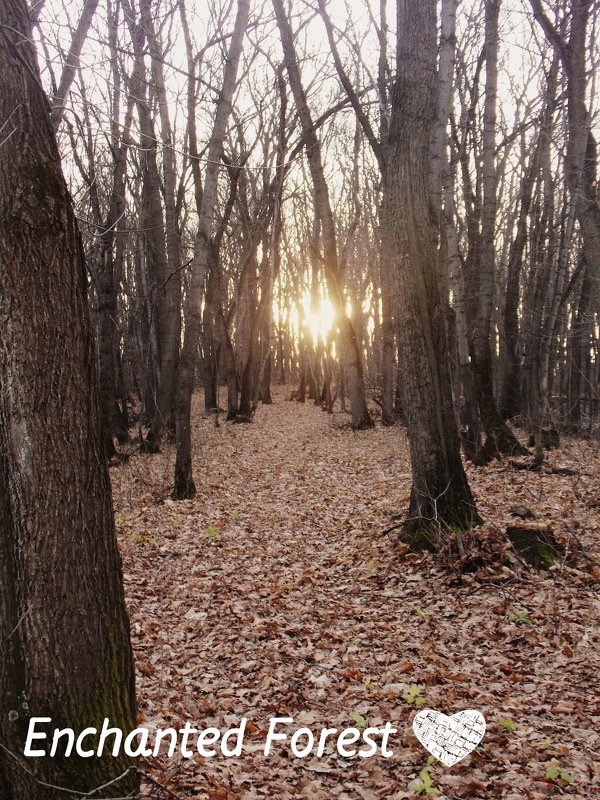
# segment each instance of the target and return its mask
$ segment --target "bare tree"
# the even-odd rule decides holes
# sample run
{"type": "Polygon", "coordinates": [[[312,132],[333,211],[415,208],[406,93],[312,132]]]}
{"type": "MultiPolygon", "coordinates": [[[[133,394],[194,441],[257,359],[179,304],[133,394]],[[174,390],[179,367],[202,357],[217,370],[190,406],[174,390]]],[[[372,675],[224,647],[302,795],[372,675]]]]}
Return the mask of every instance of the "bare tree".
{"type": "MultiPolygon", "coordinates": [[[[587,84],[586,43],[593,0],[570,0],[568,7],[569,34],[567,39],[561,30],[549,19],[540,0],[530,0],[534,16],[559,59],[567,81],[567,107],[568,129],[565,163],[565,182],[569,197],[565,214],[564,233],[561,240],[553,294],[544,321],[536,384],[539,388],[535,410],[536,424],[536,464],[542,460],[542,430],[547,421],[550,388],[552,352],[560,320],[559,313],[564,306],[564,288],[572,289],[574,281],[567,284],[567,264],[575,231],[575,220],[579,222],[583,252],[580,264],[585,293],[579,296],[585,299],[576,312],[576,327],[581,328],[582,315],[586,314],[592,284],[600,284],[600,205],[596,188],[597,168],[596,143],[591,127],[591,121],[586,100],[587,84]]],[[[575,420],[580,413],[579,401],[575,401],[575,420]]],[[[575,360],[581,362],[581,351],[575,360]]],[[[580,364],[575,369],[579,372],[580,364]]]]}
{"type": "Polygon", "coordinates": [[[482,155],[482,179],[483,189],[481,203],[477,202],[477,211],[481,226],[480,231],[475,220],[471,227],[469,253],[465,263],[465,286],[467,294],[467,309],[469,329],[469,345],[477,402],[483,428],[487,436],[484,448],[484,457],[489,458],[504,453],[521,453],[526,452],[504,421],[498,410],[494,394],[491,331],[494,297],[496,261],[495,238],[497,198],[496,133],[498,31],[500,0],[485,0],[485,38],[483,54],[485,61],[485,102],[483,116],[482,155]]]}
{"type": "Polygon", "coordinates": [[[227,123],[230,115],[237,74],[249,12],[249,0],[238,0],[238,9],[224,70],[222,87],[216,109],[213,128],[207,153],[205,177],[198,214],[198,228],[195,241],[195,248],[191,279],[185,305],[185,327],[184,342],[180,360],[176,402],[176,456],[174,498],[179,499],[193,497],[196,491],[192,473],[191,431],[190,426],[191,404],[201,323],[200,298],[210,259],[210,241],[213,234],[218,175],[227,123]]]}
{"type": "MultiPolygon", "coordinates": [[[[90,26],[98,5],[98,0],[85,0],[77,26],[73,34],[71,45],[67,54],[60,81],[53,99],[51,113],[54,129],[58,129],[64,113],[66,100],[80,63],[80,57],[90,26]]],[[[35,14],[39,14],[41,9],[38,5],[35,14]]]]}

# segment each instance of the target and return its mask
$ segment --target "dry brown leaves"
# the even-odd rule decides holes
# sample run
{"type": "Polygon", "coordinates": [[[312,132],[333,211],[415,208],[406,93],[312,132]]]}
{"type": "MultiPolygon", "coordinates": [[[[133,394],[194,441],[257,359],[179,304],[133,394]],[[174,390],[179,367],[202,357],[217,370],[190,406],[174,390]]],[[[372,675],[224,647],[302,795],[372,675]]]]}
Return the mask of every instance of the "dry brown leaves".
{"type": "MultiPolygon", "coordinates": [[[[277,395],[274,406],[260,407],[252,425],[215,425],[196,408],[194,426],[197,499],[177,504],[168,499],[174,458],[172,448],[157,456],[136,456],[112,472],[116,512],[137,666],[140,724],[155,727],[193,723],[225,729],[248,717],[247,749],[241,758],[152,759],[151,774],[181,797],[232,800],[247,798],[364,800],[426,796],[415,781],[428,756],[411,732],[415,706],[402,698],[415,683],[427,707],[450,713],[468,707],[479,709],[488,721],[483,746],[451,770],[434,764],[430,777],[441,798],[493,798],[600,797],[600,658],[598,620],[600,566],[582,556],[545,574],[492,562],[467,575],[428,555],[400,558],[381,531],[389,525],[390,513],[406,507],[411,480],[405,435],[400,427],[353,434],[308,402],[304,407],[277,395]],[[322,758],[295,759],[283,745],[266,759],[261,748],[270,717],[287,716],[313,729],[352,726],[352,714],[361,714],[372,726],[392,721],[399,731],[392,741],[394,758],[343,759],[333,750],[322,758]],[[546,776],[553,764],[571,775],[572,782],[546,776]]],[[[494,539],[511,520],[510,508],[519,504],[532,510],[538,520],[551,522],[562,543],[600,560],[599,459],[595,442],[570,440],[550,456],[550,464],[573,467],[581,473],[573,478],[517,471],[502,463],[468,470],[479,507],[488,521],[480,537],[494,539]]]]}

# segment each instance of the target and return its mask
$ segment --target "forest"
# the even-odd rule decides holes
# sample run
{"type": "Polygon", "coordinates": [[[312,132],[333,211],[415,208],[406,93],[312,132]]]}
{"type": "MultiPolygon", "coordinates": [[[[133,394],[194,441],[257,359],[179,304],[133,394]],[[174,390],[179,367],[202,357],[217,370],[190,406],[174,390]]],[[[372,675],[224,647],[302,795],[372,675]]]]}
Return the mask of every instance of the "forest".
{"type": "Polygon", "coordinates": [[[598,183],[600,0],[0,0],[0,800],[292,800],[355,800],[600,798],[600,189],[598,183]]]}

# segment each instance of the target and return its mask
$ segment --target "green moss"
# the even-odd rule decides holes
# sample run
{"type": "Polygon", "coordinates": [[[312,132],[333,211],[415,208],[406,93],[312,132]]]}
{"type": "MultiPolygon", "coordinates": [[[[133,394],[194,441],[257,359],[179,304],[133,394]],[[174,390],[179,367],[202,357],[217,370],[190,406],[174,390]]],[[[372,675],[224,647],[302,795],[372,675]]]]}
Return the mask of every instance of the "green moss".
{"type": "Polygon", "coordinates": [[[409,517],[403,525],[397,541],[408,545],[410,552],[438,552],[447,538],[480,526],[483,522],[472,505],[465,503],[456,503],[445,508],[436,509],[437,519],[428,519],[424,517],[415,517],[412,507],[409,511],[409,517]]]}
{"type": "Polygon", "coordinates": [[[555,539],[550,531],[514,526],[507,529],[507,534],[514,548],[526,562],[537,569],[548,569],[554,565],[559,557],[564,554],[564,549],[555,539]]]}
{"type": "Polygon", "coordinates": [[[422,527],[408,531],[399,537],[401,541],[405,541],[409,546],[409,550],[416,553],[423,552],[437,552],[440,545],[440,532],[424,526],[422,527]]]}
{"type": "MultiPolygon", "coordinates": [[[[52,723],[47,727],[48,739],[44,744],[46,751],[50,749],[52,733],[55,728],[73,728],[76,738],[83,729],[90,727],[100,730],[105,717],[109,720],[111,727],[119,727],[123,732],[123,743],[128,733],[137,726],[134,716],[130,711],[132,686],[124,685],[121,664],[124,660],[122,648],[125,646],[120,626],[106,622],[107,643],[105,660],[98,668],[96,679],[87,697],[74,696],[62,702],[60,708],[48,708],[42,713],[36,711],[35,715],[51,717],[52,723]]],[[[69,757],[61,756],[60,751],[54,759],[42,759],[43,767],[49,766],[51,771],[45,778],[65,789],[85,793],[116,778],[129,768],[136,766],[136,760],[121,752],[116,758],[111,755],[112,737],[108,742],[101,757],[82,758],[74,752],[69,757]]],[[[125,778],[102,792],[103,797],[122,797],[137,790],[139,783],[137,772],[133,770],[125,778]]],[[[90,736],[85,739],[85,748],[97,750],[98,738],[90,736]]],[[[57,800],[63,800],[63,795],[56,794],[57,800]]],[[[65,799],[73,795],[64,794],[65,799]]]]}

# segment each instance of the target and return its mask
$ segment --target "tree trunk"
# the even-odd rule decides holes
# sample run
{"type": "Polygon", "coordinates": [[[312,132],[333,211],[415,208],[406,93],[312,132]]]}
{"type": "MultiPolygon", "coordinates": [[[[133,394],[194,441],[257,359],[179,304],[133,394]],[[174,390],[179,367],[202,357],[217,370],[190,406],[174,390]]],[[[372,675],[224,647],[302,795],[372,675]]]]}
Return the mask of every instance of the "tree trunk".
{"type": "MultiPolygon", "coordinates": [[[[176,200],[176,174],[173,136],[169,113],[169,105],[163,67],[163,57],[154,27],[150,0],[140,2],[141,21],[150,52],[152,76],[157,95],[161,126],[163,175],[163,189],[165,216],[164,235],[166,242],[166,253],[161,261],[162,269],[158,285],[160,320],[160,376],[153,419],[147,438],[147,449],[153,452],[159,450],[164,430],[168,425],[171,417],[176,383],[177,367],[181,334],[181,251],[176,200]]],[[[159,233],[163,237],[162,224],[159,233]]]]}
{"type": "Polygon", "coordinates": [[[382,319],[381,323],[382,339],[382,424],[388,426],[395,424],[394,403],[394,371],[395,367],[394,356],[395,347],[394,338],[393,297],[393,277],[390,272],[388,259],[380,258],[380,274],[382,319]]]}
{"type": "Polygon", "coordinates": [[[479,259],[472,259],[466,288],[470,299],[470,350],[475,386],[482,425],[487,435],[484,451],[486,458],[495,457],[502,453],[527,453],[507,426],[498,410],[494,395],[493,376],[493,364],[491,338],[492,330],[491,324],[494,305],[495,259],[495,233],[497,198],[496,137],[496,104],[497,92],[498,24],[500,0],[485,0],[485,68],[486,72],[483,138],[483,199],[481,215],[481,243],[479,259]]]}
{"type": "Polygon", "coordinates": [[[436,255],[431,237],[428,198],[429,148],[435,116],[436,36],[436,0],[398,0],[397,80],[393,92],[389,145],[388,175],[384,185],[385,222],[383,257],[391,259],[397,279],[398,342],[402,361],[402,406],[407,422],[413,473],[413,484],[405,531],[413,547],[430,546],[429,538],[442,536],[450,529],[465,530],[480,521],[461,461],[459,437],[453,405],[446,338],[446,308],[441,295],[436,255]]]}
{"type": "Polygon", "coordinates": [[[217,200],[218,171],[237,77],[237,73],[249,11],[249,0],[238,0],[238,7],[227,59],[225,64],[222,89],[217,103],[213,128],[207,155],[206,173],[198,215],[199,217],[191,279],[186,300],[184,342],[180,361],[176,401],[176,453],[174,499],[184,499],[193,497],[197,493],[192,474],[191,427],[191,404],[201,323],[201,294],[210,258],[210,239],[213,232],[215,207],[217,200]]]}
{"type": "Polygon", "coordinates": [[[245,304],[246,333],[244,340],[247,349],[241,372],[239,408],[235,421],[238,423],[251,422],[254,412],[254,401],[257,373],[257,341],[259,321],[259,315],[257,309],[257,265],[255,241],[247,243],[252,250],[247,255],[247,265],[244,271],[243,282],[244,291],[239,300],[245,304]]]}
{"type": "Polygon", "coordinates": [[[120,442],[127,442],[128,430],[118,406],[117,379],[118,350],[117,299],[122,272],[123,244],[117,242],[117,228],[125,208],[125,172],[133,109],[133,102],[129,99],[123,124],[120,119],[121,79],[118,62],[117,39],[118,13],[114,11],[108,14],[108,38],[111,56],[111,68],[114,90],[111,118],[112,175],[108,208],[104,219],[99,220],[99,234],[95,244],[90,267],[97,289],[97,327],[96,332],[98,355],[99,381],[102,433],[105,451],[109,457],[116,454],[113,437],[117,436],[120,442]]]}
{"type": "Polygon", "coordinates": [[[218,255],[214,253],[208,270],[207,283],[203,313],[202,332],[203,372],[205,403],[205,410],[210,411],[218,408],[218,382],[219,384],[217,349],[215,338],[216,320],[215,314],[217,285],[218,255]]]}
{"type": "MultiPolygon", "coordinates": [[[[55,800],[57,792],[41,787],[37,780],[87,793],[133,767],[131,758],[120,756],[21,759],[30,717],[51,717],[49,729],[70,727],[79,732],[88,726],[100,728],[104,719],[128,732],[136,726],[133,664],[111,502],[110,482],[101,440],[96,363],[86,295],[86,277],[82,246],[64,179],[33,48],[25,0],[5,0],[0,6],[0,70],[4,78],[0,99],[0,124],[14,131],[0,145],[0,579],[0,634],[2,666],[0,673],[0,794],[3,800],[55,800]]],[[[135,770],[103,791],[103,796],[123,796],[137,789],[135,770]]],[[[93,735],[85,742],[93,747],[93,735]]]]}
{"type": "MultiPolygon", "coordinates": [[[[582,412],[582,392],[585,386],[584,376],[585,372],[586,356],[591,344],[586,335],[588,324],[588,317],[593,290],[589,267],[584,263],[581,287],[571,326],[568,366],[570,376],[568,398],[567,422],[569,431],[575,434],[581,432],[582,412]]],[[[579,258],[585,259],[583,252],[579,258]]]]}
{"type": "Polygon", "coordinates": [[[502,381],[502,414],[505,419],[509,419],[522,412],[520,387],[521,387],[519,343],[519,322],[520,278],[524,252],[527,240],[528,220],[531,206],[534,181],[539,168],[538,143],[531,162],[523,179],[520,195],[520,206],[516,232],[509,251],[505,302],[503,318],[504,326],[504,342],[505,346],[502,381]]]}
{"type": "Polygon", "coordinates": [[[461,426],[461,440],[465,456],[471,462],[481,466],[482,461],[480,454],[480,420],[476,401],[473,374],[469,357],[468,335],[465,290],[458,245],[458,236],[455,223],[454,184],[453,172],[445,189],[444,216],[445,220],[446,250],[447,264],[446,271],[453,296],[454,325],[456,340],[457,367],[454,383],[461,390],[454,393],[461,426]]]}

